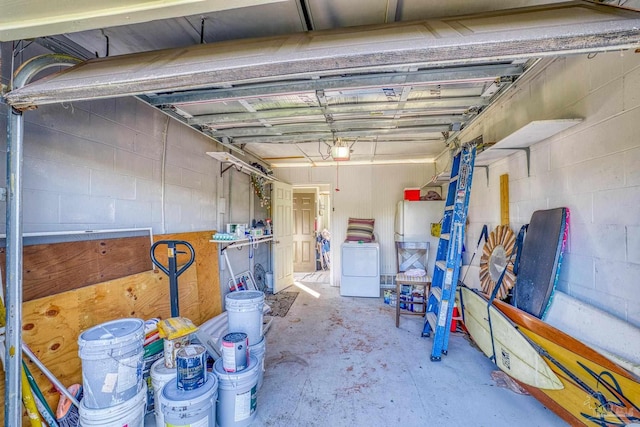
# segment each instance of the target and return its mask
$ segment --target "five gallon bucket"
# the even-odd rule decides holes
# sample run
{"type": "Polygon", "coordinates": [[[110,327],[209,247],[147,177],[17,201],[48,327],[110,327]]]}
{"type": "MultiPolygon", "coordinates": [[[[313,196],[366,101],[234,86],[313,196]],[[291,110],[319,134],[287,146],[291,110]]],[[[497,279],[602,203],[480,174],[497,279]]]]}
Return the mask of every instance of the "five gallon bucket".
{"type": "Polygon", "coordinates": [[[163,357],[163,352],[158,353],[148,356],[144,357],[143,362],[144,365],[143,370],[142,377],[147,386],[147,393],[146,412],[148,413],[153,412],[155,399],[154,397],[152,381],[150,374],[151,368],[155,362],[163,357]]]}
{"type": "Polygon", "coordinates": [[[249,367],[243,371],[230,373],[223,370],[222,359],[218,359],[214,365],[214,371],[219,383],[218,390],[218,399],[216,417],[218,427],[244,427],[250,425],[254,420],[256,416],[257,400],[257,383],[259,374],[261,369],[255,356],[251,355],[250,358],[249,367]]]}
{"type": "Polygon", "coordinates": [[[262,329],[263,317],[264,293],[259,291],[248,290],[246,291],[238,291],[227,294],[225,298],[225,307],[228,313],[228,327],[230,332],[243,332],[247,334],[249,345],[257,344],[263,337],[262,329]]]}
{"type": "Polygon", "coordinates": [[[192,390],[180,390],[177,386],[177,381],[172,381],[168,383],[163,387],[159,398],[159,402],[164,419],[164,423],[157,425],[162,426],[169,425],[173,427],[183,427],[187,426],[196,427],[216,427],[216,401],[218,393],[218,382],[216,376],[211,373],[207,373],[204,385],[199,388],[192,390]]]}
{"type": "Polygon", "coordinates": [[[161,358],[152,365],[150,374],[154,397],[154,410],[157,427],[164,427],[164,417],[160,405],[160,394],[164,385],[171,381],[176,382],[177,370],[176,368],[167,368],[165,365],[164,358],[161,358]]]}
{"type": "Polygon", "coordinates": [[[117,405],[106,408],[96,409],[86,407],[86,399],[83,398],[80,402],[79,415],[80,426],[87,427],[143,427],[144,423],[145,410],[147,395],[147,387],[143,381],[141,390],[131,399],[117,405]]]}
{"type": "Polygon", "coordinates": [[[89,409],[98,409],[111,407],[134,398],[139,394],[143,384],[142,380],[144,329],[144,323],[142,319],[129,318],[111,321],[92,327],[81,334],[78,339],[79,355],[82,361],[82,372],[84,393],[83,404],[89,409]]]}
{"type": "Polygon", "coordinates": [[[263,379],[263,375],[265,371],[265,364],[264,364],[266,348],[266,338],[262,337],[264,338],[258,343],[249,347],[249,351],[250,355],[256,357],[259,366],[260,366],[257,386],[259,390],[262,385],[263,379]]]}

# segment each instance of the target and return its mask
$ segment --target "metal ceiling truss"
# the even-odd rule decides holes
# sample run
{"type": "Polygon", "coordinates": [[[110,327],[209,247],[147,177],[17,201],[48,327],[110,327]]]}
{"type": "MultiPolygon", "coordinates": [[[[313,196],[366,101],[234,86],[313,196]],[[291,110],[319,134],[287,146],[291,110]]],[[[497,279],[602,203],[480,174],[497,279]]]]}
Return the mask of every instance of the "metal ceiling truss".
{"type": "Polygon", "coordinates": [[[169,92],[154,94],[146,94],[141,96],[151,104],[157,106],[216,100],[243,99],[271,95],[293,94],[297,93],[371,87],[379,87],[400,85],[417,86],[427,84],[445,84],[465,82],[491,82],[498,78],[510,78],[515,80],[524,70],[524,64],[507,64],[473,65],[458,67],[441,67],[430,69],[421,69],[414,71],[401,71],[375,72],[334,76],[314,76],[304,80],[287,80],[257,84],[242,84],[232,87],[201,89],[178,92],[169,92]]]}

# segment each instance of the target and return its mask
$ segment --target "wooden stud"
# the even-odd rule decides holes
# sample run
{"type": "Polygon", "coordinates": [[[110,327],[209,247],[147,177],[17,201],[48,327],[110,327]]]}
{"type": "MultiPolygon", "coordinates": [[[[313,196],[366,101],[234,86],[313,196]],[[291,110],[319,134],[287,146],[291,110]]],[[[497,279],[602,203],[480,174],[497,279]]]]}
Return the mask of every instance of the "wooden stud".
{"type": "Polygon", "coordinates": [[[509,219],[509,179],[508,174],[504,174],[500,176],[500,209],[501,225],[509,225],[510,220],[509,219]]]}

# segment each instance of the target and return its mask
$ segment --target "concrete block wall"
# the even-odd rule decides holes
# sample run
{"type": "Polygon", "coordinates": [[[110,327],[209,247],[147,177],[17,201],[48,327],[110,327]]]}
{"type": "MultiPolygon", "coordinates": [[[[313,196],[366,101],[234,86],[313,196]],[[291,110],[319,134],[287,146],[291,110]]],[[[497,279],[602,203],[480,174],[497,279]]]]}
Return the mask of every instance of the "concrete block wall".
{"type": "MultiPolygon", "coordinates": [[[[640,238],[640,67],[640,54],[625,51],[591,56],[582,55],[552,60],[546,68],[518,83],[516,91],[485,112],[481,120],[461,135],[465,141],[483,133],[486,141],[497,141],[533,120],[564,118],[584,118],[582,123],[531,147],[531,176],[527,176],[525,154],[518,153],[491,165],[487,182],[484,170],[478,169],[474,175],[469,215],[471,223],[467,237],[467,247],[473,248],[484,223],[493,228],[499,224],[499,175],[509,173],[510,223],[515,232],[530,219],[534,210],[566,206],[571,210],[569,242],[562,265],[558,289],[635,324],[640,326],[640,238]]],[[[467,282],[477,285],[478,254],[467,276],[467,282]]],[[[468,262],[473,250],[465,257],[468,262]]]]}
{"type": "Polygon", "coordinates": [[[216,197],[217,162],[203,153],[216,149],[214,142],[134,98],[122,98],[87,102],[76,102],[65,105],[48,105],[25,113],[24,164],[24,232],[143,227],[152,227],[155,233],[172,233],[216,228],[216,197]]]}

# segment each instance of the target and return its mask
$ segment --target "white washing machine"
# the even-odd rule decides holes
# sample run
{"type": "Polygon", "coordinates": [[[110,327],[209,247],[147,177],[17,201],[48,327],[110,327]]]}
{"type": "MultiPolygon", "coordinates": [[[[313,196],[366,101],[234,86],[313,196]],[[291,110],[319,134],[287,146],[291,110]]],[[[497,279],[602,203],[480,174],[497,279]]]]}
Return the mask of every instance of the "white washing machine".
{"type": "Polygon", "coordinates": [[[380,297],[380,251],[379,244],[375,242],[370,243],[348,242],[344,242],[341,246],[341,275],[340,292],[342,296],[371,297],[380,297]]]}

